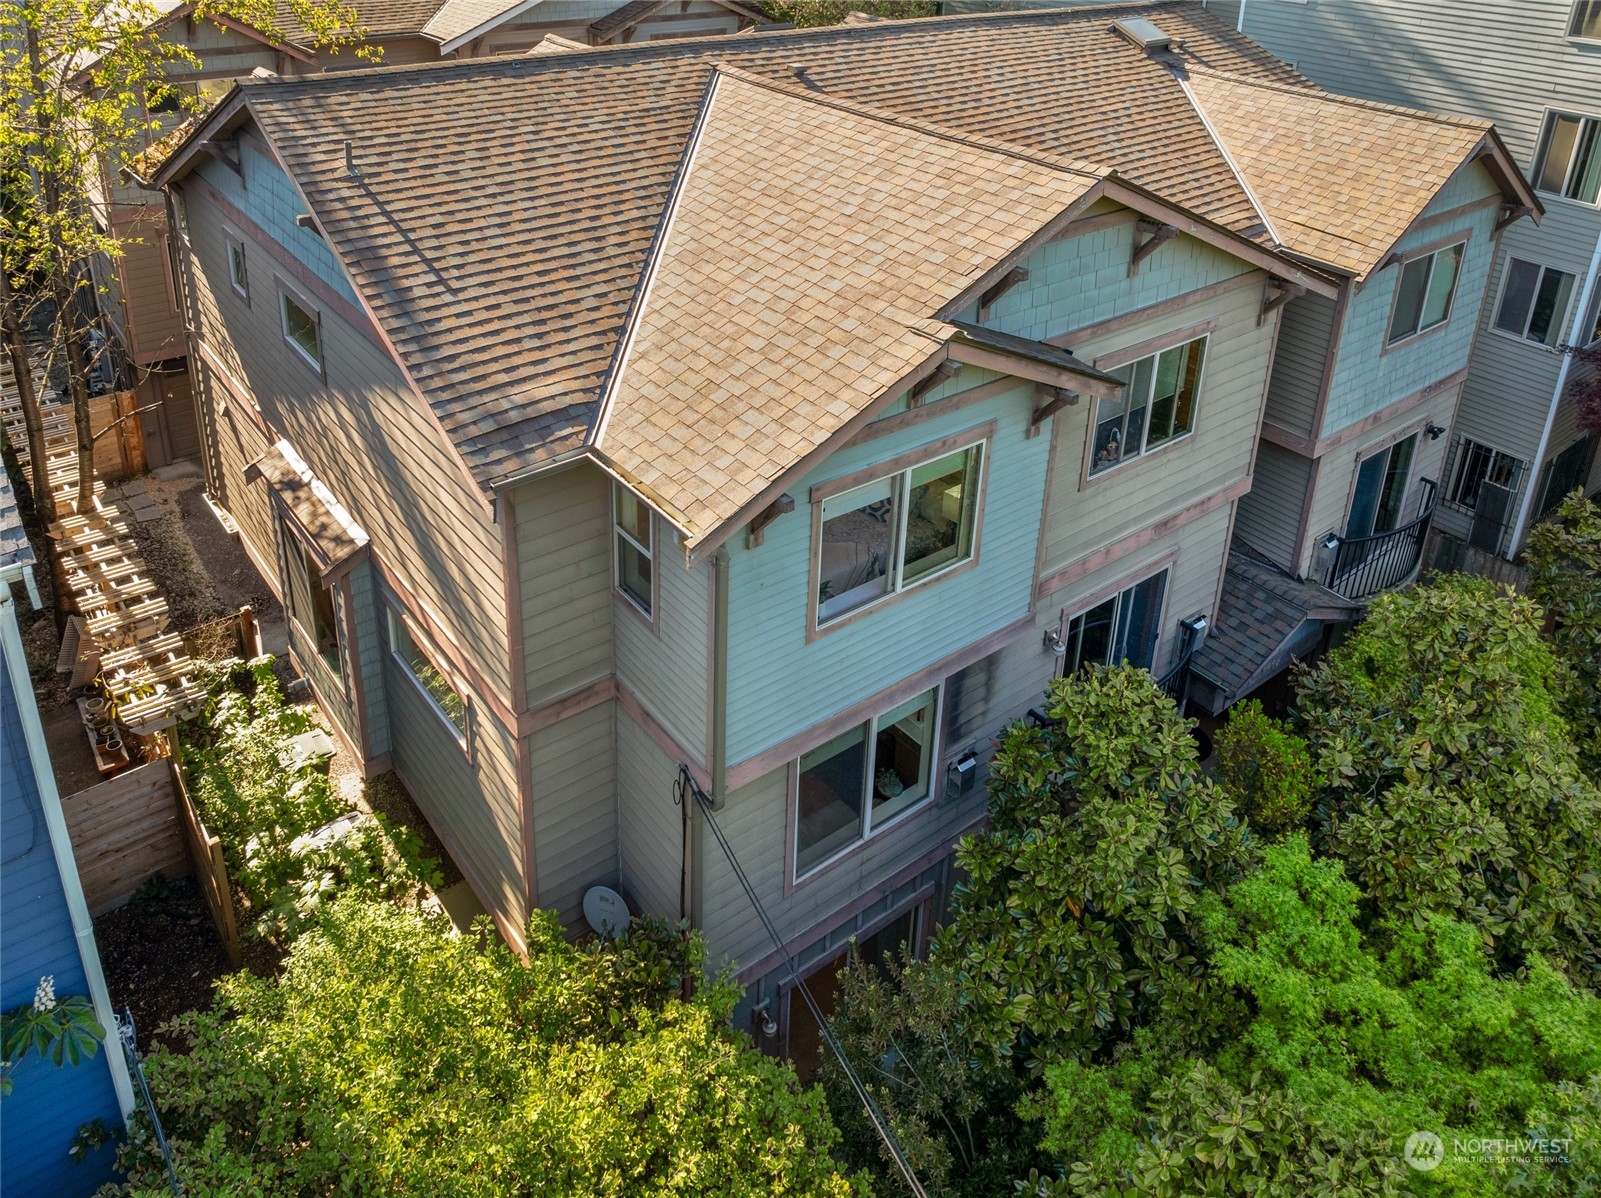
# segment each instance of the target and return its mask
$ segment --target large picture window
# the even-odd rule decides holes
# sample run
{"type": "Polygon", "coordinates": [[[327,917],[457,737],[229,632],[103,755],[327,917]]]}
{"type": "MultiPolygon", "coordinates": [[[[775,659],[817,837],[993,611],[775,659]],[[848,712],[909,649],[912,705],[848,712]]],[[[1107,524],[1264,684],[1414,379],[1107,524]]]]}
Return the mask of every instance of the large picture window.
{"type": "Polygon", "coordinates": [[[613,481],[614,562],[616,588],[648,618],[653,612],[653,522],[650,510],[627,488],[613,481]]]}
{"type": "Polygon", "coordinates": [[[1120,400],[1099,400],[1090,474],[1095,474],[1192,432],[1206,339],[1202,337],[1126,364],[1111,372],[1126,384],[1120,400]]]}
{"type": "Polygon", "coordinates": [[[1064,640],[1067,649],[1062,664],[1065,673],[1071,674],[1092,664],[1112,665],[1125,663],[1148,669],[1153,667],[1160,634],[1160,624],[1167,574],[1165,570],[1068,619],[1064,640]]]}
{"type": "Polygon", "coordinates": [[[1458,243],[1412,259],[1402,265],[1387,342],[1394,343],[1443,324],[1450,316],[1465,243],[1458,243]]]}
{"type": "Polygon", "coordinates": [[[458,739],[465,743],[468,725],[467,704],[457,687],[438,669],[415,641],[405,623],[391,610],[388,614],[391,647],[395,658],[441,718],[448,724],[458,739]]]}
{"type": "Polygon", "coordinates": [[[805,875],[930,797],[939,689],[935,687],[803,754],[798,765],[794,868],[796,878],[805,875]]]}
{"type": "Polygon", "coordinates": [[[822,624],[880,598],[933,577],[972,556],[983,457],[980,443],[823,499],[818,549],[818,625],[822,624]]]}
{"type": "Polygon", "coordinates": [[[1601,119],[1561,113],[1551,113],[1546,118],[1536,159],[1533,179],[1538,190],[1589,203],[1595,203],[1601,188],[1601,119]]]}
{"type": "Polygon", "coordinates": [[[1556,346],[1561,339],[1575,280],[1572,274],[1514,258],[1509,260],[1495,323],[1496,328],[1541,345],[1556,346]]]}

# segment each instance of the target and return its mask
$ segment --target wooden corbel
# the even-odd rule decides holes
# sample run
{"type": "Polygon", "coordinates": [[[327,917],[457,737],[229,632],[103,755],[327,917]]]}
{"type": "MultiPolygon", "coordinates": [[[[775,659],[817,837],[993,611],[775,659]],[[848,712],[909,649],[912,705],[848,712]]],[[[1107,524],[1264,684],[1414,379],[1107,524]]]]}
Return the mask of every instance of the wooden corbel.
{"type": "Polygon", "coordinates": [[[313,214],[307,213],[297,215],[295,222],[298,227],[305,229],[320,237],[325,237],[313,214]]]}
{"type": "Polygon", "coordinates": [[[907,405],[908,409],[919,407],[925,395],[940,384],[960,373],[963,368],[962,363],[947,358],[938,364],[930,374],[915,384],[908,393],[907,405]]]}
{"type": "Polygon", "coordinates": [[[1134,247],[1130,262],[1129,273],[1131,277],[1137,274],[1140,263],[1162,245],[1178,236],[1180,231],[1177,226],[1146,219],[1141,219],[1136,222],[1134,247]]]}
{"type": "Polygon", "coordinates": [[[783,514],[793,511],[796,505],[794,499],[786,493],[778,497],[751,520],[747,528],[747,548],[752,549],[761,545],[764,540],[766,527],[783,514]]]}
{"type": "Polygon", "coordinates": [[[231,144],[209,139],[200,143],[198,149],[212,156],[229,168],[243,181],[244,175],[242,162],[237,143],[231,144]]]}
{"type": "Polygon", "coordinates": [[[1076,405],[1079,398],[1078,393],[1065,388],[1036,382],[1034,389],[1036,402],[1031,417],[1027,436],[1032,437],[1038,434],[1044,422],[1063,408],[1076,405]]]}
{"type": "Polygon", "coordinates": [[[1029,271],[1022,267],[1014,267],[982,293],[979,300],[977,318],[980,323],[986,320],[993,305],[1007,292],[1020,283],[1028,279],[1029,271]]]}
{"type": "Polygon", "coordinates": [[[1518,220],[1533,214],[1533,208],[1527,205],[1503,205],[1500,210],[1500,214],[1494,228],[1494,233],[1499,234],[1505,229],[1518,220]]]}
{"type": "Polygon", "coordinates": [[[1257,323],[1259,327],[1272,312],[1306,293],[1306,286],[1270,276],[1264,287],[1263,303],[1259,312],[1257,323]]]}

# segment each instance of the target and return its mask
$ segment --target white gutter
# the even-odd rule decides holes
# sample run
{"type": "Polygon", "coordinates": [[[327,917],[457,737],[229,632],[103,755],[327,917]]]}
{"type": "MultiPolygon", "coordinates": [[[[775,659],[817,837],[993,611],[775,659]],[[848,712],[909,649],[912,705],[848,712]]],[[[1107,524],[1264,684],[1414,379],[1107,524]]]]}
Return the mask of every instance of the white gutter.
{"type": "MultiPolygon", "coordinates": [[[[1540,468],[1544,462],[1557,412],[1563,396],[1573,359],[1572,353],[1564,353],[1557,379],[1534,459],[1530,467],[1529,482],[1507,550],[1509,559],[1516,555],[1531,513],[1539,480],[1540,468]]],[[[1581,328],[1592,301],[1601,268],[1601,236],[1599,234],[1586,279],[1574,311],[1567,345],[1578,345],[1583,334],[1581,328]]]]}
{"type": "Polygon", "coordinates": [[[102,1048],[125,1124],[134,1110],[134,1094],[81,883],[28,672],[15,606],[10,589],[12,580],[23,578],[23,569],[15,565],[0,567],[0,640],[46,822],[94,1012],[106,1033],[102,1048]]]}

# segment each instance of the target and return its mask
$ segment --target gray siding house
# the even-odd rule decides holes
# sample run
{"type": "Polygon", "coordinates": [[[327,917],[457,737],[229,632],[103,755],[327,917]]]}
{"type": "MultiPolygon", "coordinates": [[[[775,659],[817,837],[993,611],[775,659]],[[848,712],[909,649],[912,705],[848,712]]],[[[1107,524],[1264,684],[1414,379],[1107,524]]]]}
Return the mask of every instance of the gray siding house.
{"type": "Polygon", "coordinates": [[[1440,483],[1439,529],[1509,559],[1520,549],[1529,527],[1576,486],[1592,492],[1601,485],[1596,438],[1576,428],[1574,404],[1564,401],[1575,367],[1558,346],[1592,344],[1601,333],[1601,206],[1601,8],[1584,0],[1481,0],[1471,5],[1435,0],[1210,0],[1208,7],[1321,85],[1337,92],[1392,104],[1475,116],[1494,122],[1545,208],[1540,222],[1519,221],[1505,229],[1487,277],[1488,290],[1440,483]]]}
{"type": "MultiPolygon", "coordinates": [[[[1269,231],[1277,219],[1194,92],[1201,58],[1216,87],[1306,87],[1292,71],[1194,6],[1167,2],[1085,12],[895,22],[247,83],[233,92],[159,170],[183,249],[180,276],[201,404],[208,485],[290,612],[291,650],[340,736],[369,773],[396,769],[512,945],[532,907],[554,908],[576,932],[588,887],[614,886],[637,912],[694,922],[747,986],[752,1031],[801,1060],[817,1047],[782,956],[826,994],[847,942],[919,945],[947,898],[953,844],[983,817],[982,777],[998,731],[1029,713],[1052,676],[1096,661],[1133,661],[1178,687],[1227,584],[1231,537],[1253,483],[1281,326],[1298,303],[1337,305],[1348,284],[1269,231]],[[779,933],[770,940],[735,873],[738,863],[779,933]],[[1162,37],[1115,18],[1159,21],[1162,37]]],[[[1400,202],[1463,217],[1460,185],[1482,200],[1510,185],[1493,136],[1474,126],[1486,155],[1416,186],[1416,148],[1400,118],[1372,138],[1368,181],[1346,188],[1338,244],[1367,243],[1400,202]]]]}

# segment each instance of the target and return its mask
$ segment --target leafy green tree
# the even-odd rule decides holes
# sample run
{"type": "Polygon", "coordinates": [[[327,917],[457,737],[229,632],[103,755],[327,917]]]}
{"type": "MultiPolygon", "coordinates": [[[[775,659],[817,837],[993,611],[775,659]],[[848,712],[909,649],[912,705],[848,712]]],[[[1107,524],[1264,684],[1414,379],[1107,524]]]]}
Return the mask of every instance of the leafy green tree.
{"type": "Polygon", "coordinates": [[[796,27],[805,28],[838,24],[854,13],[887,19],[905,19],[938,15],[939,6],[936,0],[769,0],[764,7],[774,21],[793,23],[796,27]]]}
{"type": "MultiPolygon", "coordinates": [[[[236,974],[222,981],[215,1009],[179,1019],[185,1051],[158,1050],[146,1063],[155,1097],[188,1193],[281,1196],[314,1194],[447,1196],[689,1194],[746,1195],[842,1195],[865,1190],[840,1172],[828,1152],[838,1138],[818,1089],[801,1092],[789,1067],[761,1055],[728,1027],[737,991],[724,981],[704,986],[689,1000],[677,998],[682,979],[701,970],[702,943],[666,926],[637,923],[624,937],[601,944],[568,944],[553,914],[541,913],[531,922],[526,964],[483,925],[480,936],[455,937],[443,920],[389,903],[342,899],[295,945],[279,980],[236,974]]],[[[166,1193],[164,1169],[141,1139],[122,1153],[131,1178],[127,1192],[150,1198],[166,1193]]]]}
{"type": "Polygon", "coordinates": [[[1310,813],[1313,787],[1312,761],[1305,742],[1281,722],[1264,714],[1260,702],[1253,699],[1232,707],[1226,722],[1215,737],[1218,779],[1254,832],[1273,840],[1301,826],[1310,813]]]}
{"type": "Polygon", "coordinates": [[[1541,634],[1543,615],[1535,604],[1483,580],[1453,579],[1381,597],[1351,639],[1299,682],[1302,709],[1320,786],[1318,845],[1340,860],[1381,914],[1425,923],[1430,913],[1444,913],[1480,929],[1501,969],[1517,969],[1530,953],[1544,953],[1588,987],[1601,984],[1601,793],[1582,771],[1552,683],[1562,672],[1541,634]]]}
{"type": "Polygon", "coordinates": [[[952,921],[937,940],[933,958],[955,970],[975,1039],[999,1055],[1034,1063],[1077,1054],[1123,1037],[1160,1009],[1182,1008],[1205,1021],[1209,986],[1193,938],[1193,916],[1201,894],[1222,891],[1252,866],[1253,844],[1221,788],[1200,773],[1189,727],[1143,669],[1099,668],[1052,683],[1047,702],[1048,727],[1015,726],[1007,731],[990,768],[990,829],[963,841],[957,859],[969,877],[956,891],[952,921]]]}
{"type": "Polygon", "coordinates": [[[1576,493],[1564,501],[1551,520],[1536,525],[1529,537],[1525,553],[1531,570],[1531,594],[1552,619],[1551,644],[1568,669],[1564,693],[1564,710],[1572,725],[1582,763],[1593,779],[1601,780],[1601,507],[1576,493]]]}

